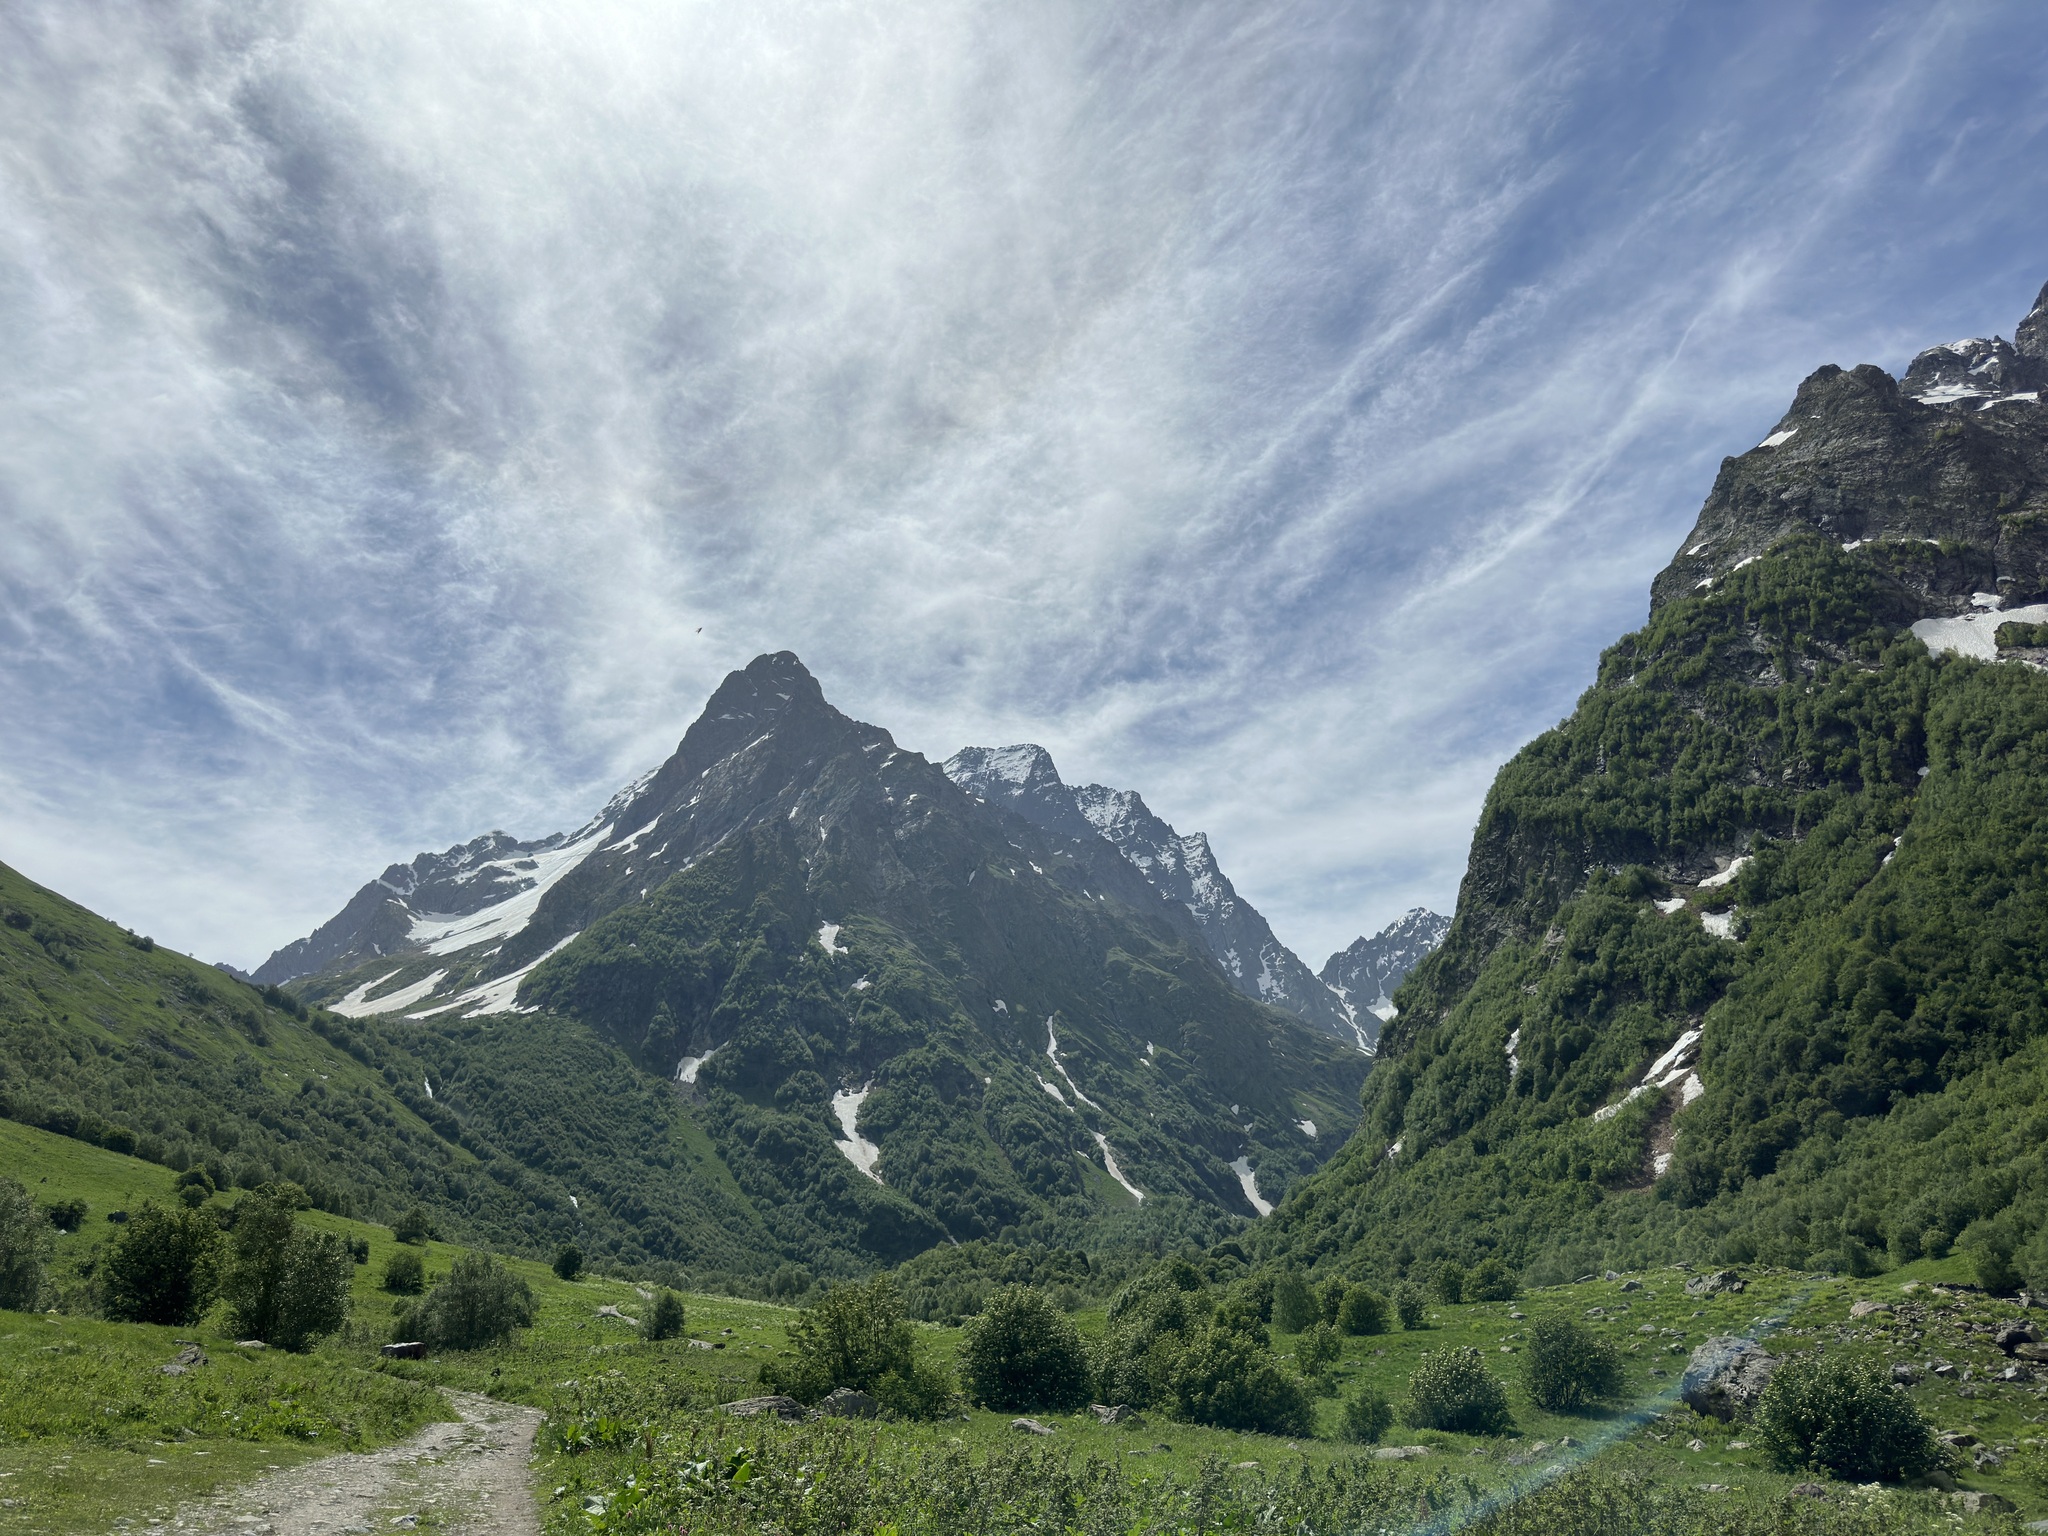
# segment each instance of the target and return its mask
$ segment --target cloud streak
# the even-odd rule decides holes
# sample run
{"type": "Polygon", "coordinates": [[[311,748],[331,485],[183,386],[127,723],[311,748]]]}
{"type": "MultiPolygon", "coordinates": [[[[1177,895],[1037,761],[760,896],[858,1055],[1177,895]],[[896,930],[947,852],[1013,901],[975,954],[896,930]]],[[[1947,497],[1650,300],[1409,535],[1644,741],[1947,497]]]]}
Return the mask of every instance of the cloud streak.
{"type": "Polygon", "coordinates": [[[1567,708],[1687,525],[1721,454],[1746,448],[1805,372],[2011,324],[2048,262],[2038,31],[2025,8],[1734,7],[1707,19],[1616,4],[1423,5],[725,4],[147,6],[45,1],[0,19],[0,320],[18,343],[0,367],[0,789],[10,809],[0,857],[168,941],[246,963],[322,918],[374,867],[496,824],[531,834],[576,822],[617,783],[666,753],[720,673],[763,648],[796,648],[840,704],[938,756],[970,740],[1044,740],[1070,775],[1134,786],[1180,826],[1207,828],[1233,877],[1311,961],[1418,900],[1447,906],[1492,768],[1567,708]]]}

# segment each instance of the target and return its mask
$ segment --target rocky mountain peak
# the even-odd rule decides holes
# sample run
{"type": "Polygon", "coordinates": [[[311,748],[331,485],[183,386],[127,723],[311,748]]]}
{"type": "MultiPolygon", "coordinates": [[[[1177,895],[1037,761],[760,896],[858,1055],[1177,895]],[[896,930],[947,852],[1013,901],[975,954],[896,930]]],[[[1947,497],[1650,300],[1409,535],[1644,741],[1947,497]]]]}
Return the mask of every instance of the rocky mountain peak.
{"type": "Polygon", "coordinates": [[[1321,980],[1344,998],[1353,1009],[1383,1020],[1393,1017],[1392,996],[1411,970],[1445,941],[1451,919],[1421,907],[1410,910],[1371,938],[1361,936],[1345,949],[1330,956],[1319,975],[1321,980]]]}
{"type": "Polygon", "coordinates": [[[786,651],[758,656],[744,668],[727,674],[683,739],[676,754],[695,771],[738,751],[765,732],[808,715],[839,715],[826,700],[820,685],[795,654],[786,651]]]}
{"type": "Polygon", "coordinates": [[[2045,284],[2028,315],[2020,322],[2015,331],[2014,348],[2019,355],[2043,369],[2048,369],[2048,284],[2045,284]]]}

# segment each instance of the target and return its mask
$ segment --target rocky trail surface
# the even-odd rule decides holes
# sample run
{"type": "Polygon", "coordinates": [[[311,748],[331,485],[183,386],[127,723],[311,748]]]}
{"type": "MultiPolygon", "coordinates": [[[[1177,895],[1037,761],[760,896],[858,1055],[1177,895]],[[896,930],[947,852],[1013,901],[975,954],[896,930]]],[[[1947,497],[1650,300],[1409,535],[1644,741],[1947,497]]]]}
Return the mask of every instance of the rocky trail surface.
{"type": "Polygon", "coordinates": [[[534,1435],[543,1416],[538,1410],[453,1391],[446,1393],[462,1421],[430,1425],[404,1442],[373,1453],[336,1455],[270,1475],[182,1509],[176,1516],[141,1528],[152,1533],[188,1532],[211,1536],[331,1536],[419,1528],[457,1536],[537,1536],[540,1526],[526,1474],[534,1435]]]}

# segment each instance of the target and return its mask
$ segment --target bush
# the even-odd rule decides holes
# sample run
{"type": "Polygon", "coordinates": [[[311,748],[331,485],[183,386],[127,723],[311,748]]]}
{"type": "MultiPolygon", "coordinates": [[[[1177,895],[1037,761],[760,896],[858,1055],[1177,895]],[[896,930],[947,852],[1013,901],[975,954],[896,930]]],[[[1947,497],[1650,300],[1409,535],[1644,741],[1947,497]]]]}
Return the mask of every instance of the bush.
{"type": "Polygon", "coordinates": [[[936,1414],[951,1392],[940,1372],[922,1364],[917,1357],[914,1331],[904,1315],[901,1298],[889,1276],[880,1275],[865,1283],[836,1286],[802,1311],[787,1330],[794,1359],[768,1362],[761,1368],[760,1380],[771,1389],[813,1404],[838,1387],[868,1392],[893,1410],[913,1417],[936,1414]]]}
{"type": "Polygon", "coordinates": [[[1506,1434],[1512,1425],[1505,1387],[1487,1371],[1481,1352],[1469,1346],[1446,1348],[1425,1352],[1409,1383],[1410,1401],[1405,1418],[1411,1426],[1482,1435],[1506,1434]]]}
{"type": "Polygon", "coordinates": [[[1462,1278],[1462,1299],[1466,1302],[1502,1302],[1514,1300],[1519,1290],[1516,1277],[1503,1261],[1496,1257],[1489,1257],[1476,1266],[1462,1278]]]}
{"type": "Polygon", "coordinates": [[[1336,1330],[1327,1323],[1318,1322],[1303,1332],[1296,1343],[1295,1358],[1299,1369],[1306,1377],[1317,1377],[1326,1368],[1337,1361],[1341,1354],[1341,1344],[1336,1330]]]}
{"type": "Polygon", "coordinates": [[[44,1205],[43,1212],[50,1225],[60,1232],[73,1233],[78,1231],[84,1223],[88,1209],[87,1203],[81,1199],[72,1198],[53,1201],[44,1205]]]}
{"type": "Polygon", "coordinates": [[[1342,1438],[1356,1444],[1377,1444],[1393,1423],[1393,1409],[1385,1397],[1370,1387],[1361,1390],[1343,1404],[1342,1438]]]}
{"type": "Polygon", "coordinates": [[[1410,1282],[1402,1282],[1393,1292],[1392,1303],[1403,1330],[1418,1330],[1426,1327],[1426,1298],[1420,1287],[1410,1282]]]}
{"type": "Polygon", "coordinates": [[[402,1244],[422,1244],[436,1235],[434,1226],[425,1209],[416,1203],[399,1217],[392,1227],[393,1237],[402,1244]]]}
{"type": "Polygon", "coordinates": [[[1339,1327],[1341,1308],[1350,1288],[1348,1282],[1341,1278],[1333,1276],[1326,1280],[1317,1293],[1322,1320],[1334,1327],[1339,1327]]]}
{"type": "Polygon", "coordinates": [[[23,1311],[33,1310],[40,1296],[48,1239],[46,1223],[25,1186],[11,1178],[0,1177],[0,1309],[23,1311]]]}
{"type": "Polygon", "coordinates": [[[516,1329],[531,1326],[535,1312],[534,1296],[528,1284],[490,1255],[471,1251],[455,1261],[448,1276],[433,1288],[415,1310],[400,1316],[416,1338],[433,1349],[475,1350],[507,1342],[516,1329]]]}
{"type": "Polygon", "coordinates": [[[1388,1309],[1386,1299],[1378,1292],[1362,1285],[1350,1288],[1340,1307],[1338,1325],[1341,1332],[1354,1336],[1370,1336],[1388,1332],[1388,1309]]]}
{"type": "Polygon", "coordinates": [[[1142,1407],[1171,1397],[1174,1366],[1189,1334],[1209,1316],[1199,1293],[1167,1284],[1134,1297],[1119,1296],[1126,1306],[1114,1319],[1094,1358],[1097,1390],[1103,1401],[1142,1407]]]}
{"type": "Polygon", "coordinates": [[[1460,1264],[1448,1263],[1437,1271],[1432,1285],[1438,1300],[1446,1304],[1457,1305],[1465,1300],[1464,1289],[1466,1271],[1460,1264]]]}
{"type": "Polygon", "coordinates": [[[1531,1331],[1530,1341],[1521,1358],[1525,1384],[1532,1401],[1546,1410],[1561,1412],[1579,1410],[1618,1391],[1622,1381],[1619,1355],[1613,1343],[1561,1314],[1538,1319],[1531,1331]]]}
{"type": "Polygon", "coordinates": [[[1173,1412],[1184,1420],[1224,1428],[1296,1436],[1312,1435],[1312,1403],[1301,1382],[1281,1369],[1255,1337],[1235,1329],[1210,1325],[1193,1334],[1175,1360],[1172,1384],[1173,1412]]]}
{"type": "Polygon", "coordinates": [[[419,1295],[425,1288],[424,1260],[419,1253],[409,1248],[401,1248],[390,1256],[385,1266],[382,1281],[383,1290],[398,1295],[419,1295]]]}
{"type": "Polygon", "coordinates": [[[993,1408],[1018,1411],[1075,1409],[1088,1402],[1091,1384],[1089,1364],[1075,1325],[1039,1291],[1028,1286],[1009,1286],[990,1295],[980,1316],[968,1322],[960,1354],[961,1381],[970,1398],[993,1408]]]}
{"type": "Polygon", "coordinates": [[[664,1288],[657,1291],[654,1301],[642,1322],[642,1337],[652,1342],[682,1336],[686,1326],[685,1309],[681,1298],[673,1291],[664,1288]]]}
{"type": "Polygon", "coordinates": [[[219,1288],[223,1240],[218,1223],[205,1211],[165,1209],[151,1200],[121,1222],[101,1266],[107,1315],[116,1320],[182,1325],[195,1321],[211,1304],[219,1288]]]}
{"type": "Polygon", "coordinates": [[[563,1244],[557,1248],[552,1261],[552,1268],[555,1275],[563,1281],[574,1281],[581,1275],[583,1264],[583,1254],[575,1244],[563,1244]]]}
{"type": "Polygon", "coordinates": [[[1274,1282],[1272,1305],[1272,1321],[1275,1328],[1283,1334],[1299,1334],[1321,1319],[1321,1309],[1305,1281],[1296,1273],[1289,1271],[1280,1275],[1274,1282]]]}
{"type": "Polygon", "coordinates": [[[339,1236],[299,1227],[292,1214],[306,1197],[294,1184],[267,1185],[237,1204],[230,1263],[222,1290],[233,1310],[233,1325],[238,1333],[292,1352],[302,1352],[316,1340],[338,1330],[345,1320],[355,1261],[339,1236]]]}
{"type": "Polygon", "coordinates": [[[1940,1456],[1930,1427],[1904,1389],[1891,1383],[1879,1365],[1856,1362],[1838,1354],[1797,1356],[1779,1366],[1760,1397],[1754,1417],[1755,1435],[1774,1464],[1784,1471],[1822,1470],[1852,1482],[1895,1481],[1921,1475],[1937,1467],[1940,1456]]]}

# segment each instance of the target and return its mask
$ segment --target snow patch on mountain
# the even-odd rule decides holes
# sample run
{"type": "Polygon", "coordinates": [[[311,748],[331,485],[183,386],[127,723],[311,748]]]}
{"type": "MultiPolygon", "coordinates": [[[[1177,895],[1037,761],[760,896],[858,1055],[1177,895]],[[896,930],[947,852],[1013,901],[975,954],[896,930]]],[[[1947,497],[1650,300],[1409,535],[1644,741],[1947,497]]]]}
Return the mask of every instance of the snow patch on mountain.
{"type": "Polygon", "coordinates": [[[1271,1214],[1273,1206],[1261,1196],[1257,1188],[1255,1176],[1248,1157],[1242,1156],[1228,1165],[1238,1178],[1244,1195],[1259,1216],[1263,1217],[1271,1214]]]}

